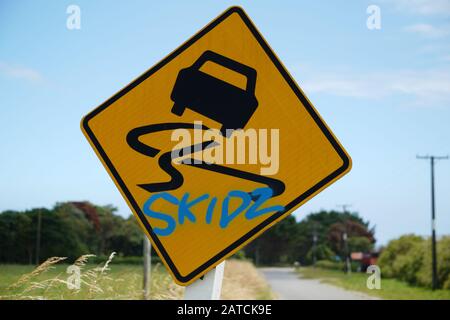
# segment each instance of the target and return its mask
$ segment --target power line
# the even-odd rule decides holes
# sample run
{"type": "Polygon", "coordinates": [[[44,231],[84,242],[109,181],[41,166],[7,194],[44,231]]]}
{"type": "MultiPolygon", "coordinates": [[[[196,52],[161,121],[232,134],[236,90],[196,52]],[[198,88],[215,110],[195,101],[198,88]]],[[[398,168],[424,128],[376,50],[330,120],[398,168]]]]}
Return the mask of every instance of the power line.
{"type": "Polygon", "coordinates": [[[434,174],[434,170],[435,160],[445,160],[449,159],[448,155],[446,156],[435,156],[431,155],[421,156],[417,155],[416,158],[424,160],[430,160],[431,174],[431,199],[432,231],[432,286],[433,290],[438,288],[437,267],[437,263],[436,240],[436,235],[435,206],[435,197],[434,174]]]}

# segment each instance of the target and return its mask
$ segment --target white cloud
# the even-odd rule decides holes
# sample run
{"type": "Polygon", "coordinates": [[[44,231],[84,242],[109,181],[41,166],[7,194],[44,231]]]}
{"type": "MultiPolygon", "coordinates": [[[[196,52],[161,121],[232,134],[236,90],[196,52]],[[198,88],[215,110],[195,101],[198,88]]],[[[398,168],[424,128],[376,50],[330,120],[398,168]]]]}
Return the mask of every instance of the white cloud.
{"type": "Polygon", "coordinates": [[[422,15],[450,15],[450,0],[387,0],[385,1],[394,4],[396,8],[400,11],[422,15]]]}
{"type": "Polygon", "coordinates": [[[437,38],[444,37],[450,35],[450,28],[448,27],[436,27],[432,25],[428,24],[414,24],[416,25],[411,25],[404,28],[405,31],[418,34],[425,37],[432,38],[437,38]]]}
{"type": "Polygon", "coordinates": [[[412,71],[408,70],[395,72],[393,71],[365,73],[356,73],[348,70],[344,72],[316,73],[309,77],[303,76],[302,86],[309,93],[319,93],[339,96],[370,99],[378,99],[395,96],[400,96],[404,97],[412,104],[418,105],[435,104],[450,104],[450,69],[444,70],[433,69],[435,70],[412,71]]]}
{"type": "Polygon", "coordinates": [[[26,67],[21,66],[17,66],[1,62],[0,63],[0,73],[13,78],[21,79],[37,83],[43,81],[43,78],[41,74],[37,71],[33,69],[26,67]]]}

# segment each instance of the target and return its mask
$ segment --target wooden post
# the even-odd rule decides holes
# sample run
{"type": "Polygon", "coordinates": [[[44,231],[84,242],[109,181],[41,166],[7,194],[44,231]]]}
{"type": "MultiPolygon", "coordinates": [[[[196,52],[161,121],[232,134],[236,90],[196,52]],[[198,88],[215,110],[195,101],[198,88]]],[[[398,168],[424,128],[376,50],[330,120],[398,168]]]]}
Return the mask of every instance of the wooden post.
{"type": "Polygon", "coordinates": [[[36,244],[36,255],[35,259],[36,265],[37,267],[40,263],[40,255],[41,237],[41,209],[38,209],[38,218],[37,225],[36,244]]]}
{"type": "Polygon", "coordinates": [[[144,235],[143,244],[143,253],[144,263],[143,282],[144,300],[148,300],[150,295],[150,286],[151,264],[151,245],[149,240],[146,235],[144,235]]]}
{"type": "Polygon", "coordinates": [[[218,265],[212,270],[205,275],[204,275],[203,279],[199,279],[192,284],[186,287],[184,299],[187,300],[219,300],[221,295],[221,291],[224,272],[225,261],[218,265]]]}

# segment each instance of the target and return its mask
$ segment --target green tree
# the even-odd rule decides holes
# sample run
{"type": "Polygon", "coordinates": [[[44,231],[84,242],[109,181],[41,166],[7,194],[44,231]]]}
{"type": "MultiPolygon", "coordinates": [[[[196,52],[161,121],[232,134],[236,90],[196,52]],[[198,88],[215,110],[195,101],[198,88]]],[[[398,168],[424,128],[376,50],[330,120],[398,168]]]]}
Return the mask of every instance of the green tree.
{"type": "Polygon", "coordinates": [[[338,254],[342,253],[341,247],[335,243],[341,241],[342,237],[342,233],[336,233],[337,238],[330,236],[330,228],[335,228],[345,223],[349,231],[350,237],[355,237],[352,243],[356,249],[364,249],[368,251],[372,248],[375,241],[374,234],[374,228],[369,228],[369,222],[365,221],[356,213],[341,213],[334,211],[322,211],[308,215],[298,223],[293,216],[289,216],[271,228],[245,248],[246,256],[261,264],[286,263],[290,263],[297,261],[303,264],[312,264],[314,252],[317,260],[322,259],[331,259],[338,254]],[[316,238],[316,249],[313,251],[314,238],[316,238]],[[366,241],[361,239],[366,237],[366,241]]]}
{"type": "Polygon", "coordinates": [[[374,245],[370,238],[363,236],[353,236],[348,239],[348,244],[350,253],[351,252],[362,252],[367,253],[372,251],[374,246],[374,245]]]}
{"type": "Polygon", "coordinates": [[[74,259],[83,254],[92,253],[99,255],[106,255],[114,251],[122,255],[142,256],[142,239],[143,235],[133,216],[126,219],[115,214],[116,209],[110,206],[96,206],[86,202],[68,202],[64,203],[58,203],[50,210],[42,208],[29,210],[21,212],[17,211],[7,211],[0,213],[0,262],[15,263],[35,263],[38,214],[41,214],[41,241],[39,257],[41,261],[52,256],[63,256],[74,259]]]}
{"type": "Polygon", "coordinates": [[[109,240],[109,249],[117,252],[122,255],[127,256],[141,256],[143,248],[143,237],[144,235],[137,222],[134,216],[130,216],[129,218],[123,220],[120,224],[119,228],[114,233],[109,240]]]}
{"type": "Polygon", "coordinates": [[[297,233],[297,224],[293,216],[288,216],[280,222],[269,229],[253,242],[246,246],[244,250],[246,256],[252,259],[255,263],[260,265],[263,264],[290,263],[294,261],[293,257],[294,255],[293,249],[294,249],[295,234],[297,233]]]}
{"type": "Polygon", "coordinates": [[[311,263],[314,259],[314,254],[315,256],[316,261],[325,260],[331,260],[334,258],[335,254],[329,247],[329,246],[324,243],[315,246],[315,248],[311,247],[306,256],[306,260],[311,263]]]}
{"type": "Polygon", "coordinates": [[[32,225],[32,216],[18,211],[5,211],[0,214],[0,262],[13,263],[34,263],[35,241],[36,230],[32,225]]]}
{"type": "MultiPolygon", "coordinates": [[[[353,237],[366,238],[370,245],[366,246],[369,251],[375,242],[374,234],[376,229],[370,227],[370,223],[362,219],[357,213],[351,212],[342,213],[335,211],[321,211],[309,215],[299,223],[296,245],[296,259],[303,264],[308,264],[312,263],[312,252],[314,233],[317,239],[316,248],[323,246],[330,250],[325,250],[323,259],[327,259],[326,256],[330,257],[339,256],[344,257],[343,233],[347,229],[349,240],[353,237]]],[[[354,240],[360,243],[365,240],[354,240]]],[[[318,261],[322,257],[316,256],[318,261]]]]}

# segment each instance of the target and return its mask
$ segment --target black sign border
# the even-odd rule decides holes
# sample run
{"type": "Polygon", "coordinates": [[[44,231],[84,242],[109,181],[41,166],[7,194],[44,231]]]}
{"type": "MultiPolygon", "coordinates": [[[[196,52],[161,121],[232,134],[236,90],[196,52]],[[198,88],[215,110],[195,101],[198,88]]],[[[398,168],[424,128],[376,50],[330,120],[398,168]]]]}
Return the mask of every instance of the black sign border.
{"type": "Polygon", "coordinates": [[[351,165],[351,160],[330,131],[279,60],[241,7],[234,7],[230,8],[165,58],[140,76],[135,80],[88,114],[82,120],[81,125],[91,142],[117,182],[151,237],[158,250],[180,284],[184,284],[188,283],[231,252],[268,226],[283,215],[287,215],[288,211],[293,208],[349,169],[351,165]],[[233,13],[237,13],[242,19],[251,32],[292,89],[299,99],[344,162],[342,166],[285,206],[285,210],[275,213],[269,217],[242,237],[220,252],[186,276],[181,275],[163,246],[153,231],[145,216],[136,202],[107,155],[93,133],[88,124],[91,119],[119,99],[153,74],[214,28],[233,13]]]}

